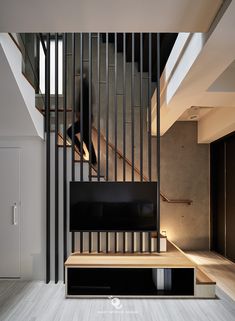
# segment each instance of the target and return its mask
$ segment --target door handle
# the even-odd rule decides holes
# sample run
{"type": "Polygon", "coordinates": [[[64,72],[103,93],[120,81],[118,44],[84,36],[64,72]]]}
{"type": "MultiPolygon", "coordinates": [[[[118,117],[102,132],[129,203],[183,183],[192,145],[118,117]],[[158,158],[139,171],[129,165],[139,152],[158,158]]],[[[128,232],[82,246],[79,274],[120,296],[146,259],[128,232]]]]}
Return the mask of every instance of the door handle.
{"type": "Polygon", "coordinates": [[[17,207],[16,203],[14,203],[13,208],[13,216],[12,223],[13,225],[17,225],[18,224],[17,221],[17,207]]]}

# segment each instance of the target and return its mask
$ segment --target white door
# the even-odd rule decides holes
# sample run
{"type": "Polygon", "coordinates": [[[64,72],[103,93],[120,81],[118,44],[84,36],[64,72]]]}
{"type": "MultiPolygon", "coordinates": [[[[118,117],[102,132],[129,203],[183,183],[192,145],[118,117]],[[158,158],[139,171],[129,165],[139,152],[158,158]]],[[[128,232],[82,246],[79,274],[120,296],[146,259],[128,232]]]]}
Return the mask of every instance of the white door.
{"type": "Polygon", "coordinates": [[[0,277],[16,277],[20,277],[20,150],[16,148],[0,148],[0,277]]]}

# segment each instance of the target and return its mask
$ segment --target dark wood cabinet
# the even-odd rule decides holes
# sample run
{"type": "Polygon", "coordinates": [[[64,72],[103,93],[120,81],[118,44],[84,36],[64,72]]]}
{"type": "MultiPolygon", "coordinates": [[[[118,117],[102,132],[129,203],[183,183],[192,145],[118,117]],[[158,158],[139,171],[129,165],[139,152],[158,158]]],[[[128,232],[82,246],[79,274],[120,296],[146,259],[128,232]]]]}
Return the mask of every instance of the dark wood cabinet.
{"type": "Polygon", "coordinates": [[[226,242],[226,256],[231,260],[235,261],[235,135],[228,138],[225,144],[226,154],[226,196],[225,194],[226,200],[226,215],[225,220],[226,242]]]}
{"type": "Polygon", "coordinates": [[[233,134],[225,137],[211,144],[211,220],[212,224],[211,235],[211,245],[212,249],[234,261],[235,261],[235,134],[233,134]]]}

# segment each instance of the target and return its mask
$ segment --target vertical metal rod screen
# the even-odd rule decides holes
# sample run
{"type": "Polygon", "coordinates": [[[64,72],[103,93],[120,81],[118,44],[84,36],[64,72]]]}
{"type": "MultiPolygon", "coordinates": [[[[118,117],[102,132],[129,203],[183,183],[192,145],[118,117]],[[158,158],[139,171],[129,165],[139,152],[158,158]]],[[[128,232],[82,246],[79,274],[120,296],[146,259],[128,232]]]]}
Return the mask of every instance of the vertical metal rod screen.
{"type": "MultiPolygon", "coordinates": [[[[46,187],[47,191],[46,204],[46,282],[50,281],[53,272],[57,283],[60,278],[59,271],[59,264],[67,259],[70,249],[68,227],[68,185],[71,171],[71,181],[88,181],[92,184],[93,180],[102,181],[139,181],[143,183],[154,180],[158,181],[157,198],[156,226],[157,238],[155,249],[160,252],[160,78],[160,34],[146,33],[108,33],[68,34],[64,33],[37,37],[42,41],[45,54],[45,85],[46,89],[45,98],[46,162],[46,187]],[[55,235],[51,239],[51,221],[53,217],[51,211],[51,201],[50,196],[52,182],[54,186],[54,203],[55,235]],[[52,125],[51,111],[55,112],[54,141],[54,163],[51,165],[51,141],[50,136],[52,125]],[[51,39],[55,42],[54,53],[55,59],[54,63],[55,74],[50,75],[51,39]],[[51,106],[50,80],[52,75],[55,83],[54,102],[54,111],[51,106]],[[154,88],[156,92],[156,114],[153,119],[151,101],[154,88]],[[156,117],[156,147],[152,135],[152,121],[156,117]],[[54,273],[51,269],[51,245],[54,241],[54,273]],[[83,148],[86,144],[90,156],[87,160],[83,154],[83,148]],[[94,164],[92,152],[93,143],[98,164],[94,164]],[[71,142],[68,141],[67,131],[71,125],[71,142]],[[59,74],[60,56],[62,56],[62,75],[59,74]],[[59,91],[60,85],[60,75],[62,79],[62,97],[59,91]],[[71,163],[68,159],[68,148],[71,148],[71,163]],[[63,230],[58,229],[60,218],[63,223],[63,230]],[[85,106],[86,94],[87,89],[89,106],[85,106]],[[82,122],[88,114],[88,125],[82,122]],[[56,176],[51,183],[51,172],[56,176]],[[60,192],[64,201],[60,204],[60,192]],[[61,256],[60,244],[64,244],[61,256]],[[156,166],[156,177],[152,166],[156,166]],[[79,136],[80,146],[76,145],[79,136]],[[92,103],[95,95],[95,104],[92,103]],[[60,54],[60,42],[62,50],[60,54]],[[156,77],[153,83],[154,74],[156,77]]],[[[71,251],[90,252],[136,252],[153,251],[152,237],[151,233],[139,232],[101,232],[93,233],[71,233],[71,251]]]]}

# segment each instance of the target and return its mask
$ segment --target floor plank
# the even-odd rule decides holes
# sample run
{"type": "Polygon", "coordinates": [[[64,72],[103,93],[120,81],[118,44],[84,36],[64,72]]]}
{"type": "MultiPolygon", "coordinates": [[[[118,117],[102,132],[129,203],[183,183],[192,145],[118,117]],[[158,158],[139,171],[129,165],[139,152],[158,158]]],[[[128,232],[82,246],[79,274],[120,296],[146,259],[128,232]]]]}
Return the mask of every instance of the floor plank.
{"type": "Polygon", "coordinates": [[[235,301],[235,263],[228,260],[218,254],[213,252],[199,251],[192,252],[186,252],[189,258],[196,262],[208,275],[210,277],[215,280],[219,288],[223,290],[227,294],[235,301]]]}
{"type": "Polygon", "coordinates": [[[10,281],[4,280],[0,281],[0,321],[81,321],[107,321],[181,321],[235,321],[235,302],[230,295],[234,295],[235,289],[233,286],[235,271],[234,264],[220,257],[213,253],[205,252],[190,252],[189,255],[195,262],[201,265],[203,269],[217,281],[217,299],[121,299],[117,303],[113,298],[101,299],[65,299],[65,292],[64,285],[61,281],[57,284],[51,283],[47,285],[42,282],[10,281]]]}
{"type": "Polygon", "coordinates": [[[213,321],[235,321],[235,302],[222,291],[218,289],[218,293],[219,298],[214,300],[192,299],[120,299],[118,309],[113,305],[111,299],[64,299],[64,285],[61,283],[56,285],[52,283],[48,285],[38,282],[16,282],[12,281],[11,291],[8,291],[9,287],[9,283],[4,284],[0,281],[1,294],[5,285],[6,289],[5,294],[0,296],[0,321],[56,321],[69,320],[73,321],[80,320],[88,321],[95,320],[99,321],[103,320],[126,321],[143,320],[190,321],[213,321]]]}

